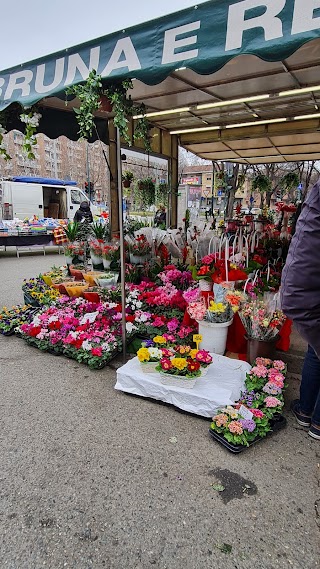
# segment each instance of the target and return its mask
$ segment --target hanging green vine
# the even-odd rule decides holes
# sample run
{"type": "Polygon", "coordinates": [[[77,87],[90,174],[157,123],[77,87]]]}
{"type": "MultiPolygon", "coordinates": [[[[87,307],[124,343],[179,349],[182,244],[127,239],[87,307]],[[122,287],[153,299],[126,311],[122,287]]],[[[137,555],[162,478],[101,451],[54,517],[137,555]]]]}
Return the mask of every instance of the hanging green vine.
{"type": "Polygon", "coordinates": [[[280,181],[280,185],[286,192],[290,192],[293,189],[298,187],[300,181],[299,176],[296,172],[289,172],[283,176],[280,181]]]}
{"type": "Polygon", "coordinates": [[[100,75],[97,75],[96,70],[91,70],[85,83],[71,86],[66,89],[66,95],[74,95],[80,100],[80,107],[73,109],[76,114],[77,121],[79,126],[79,134],[81,138],[89,139],[92,136],[94,127],[94,112],[100,108],[100,99],[102,92],[102,84],[100,75]]]}
{"type": "Polygon", "coordinates": [[[31,111],[32,112],[20,114],[20,121],[26,124],[22,148],[23,152],[26,154],[27,158],[31,160],[35,160],[35,156],[33,148],[37,143],[36,135],[37,129],[40,120],[42,115],[38,113],[31,111]]]}
{"type": "Polygon", "coordinates": [[[4,145],[4,135],[7,132],[5,128],[0,124],[0,156],[2,156],[6,161],[11,160],[11,156],[8,154],[7,150],[4,145]]]}
{"type": "Polygon", "coordinates": [[[164,205],[167,203],[168,197],[169,188],[167,183],[159,183],[156,188],[155,193],[155,201],[156,205],[164,205]]]}
{"type": "Polygon", "coordinates": [[[262,174],[258,174],[252,181],[252,190],[261,192],[262,193],[271,191],[272,185],[271,181],[266,175],[262,174]]]}

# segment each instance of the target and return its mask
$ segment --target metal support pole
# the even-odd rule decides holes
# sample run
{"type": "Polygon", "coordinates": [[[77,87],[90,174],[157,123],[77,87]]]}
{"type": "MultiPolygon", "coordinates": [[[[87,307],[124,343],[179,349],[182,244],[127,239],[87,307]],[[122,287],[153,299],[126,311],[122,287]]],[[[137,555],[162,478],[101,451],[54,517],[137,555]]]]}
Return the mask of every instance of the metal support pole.
{"type": "Polygon", "coordinates": [[[117,142],[116,147],[117,159],[118,203],[119,224],[120,242],[120,259],[121,291],[122,313],[122,333],[123,355],[123,361],[126,362],[126,302],[125,279],[125,252],[124,239],[123,216],[123,204],[122,179],[121,145],[119,129],[117,127],[116,132],[116,140],[117,142]]]}

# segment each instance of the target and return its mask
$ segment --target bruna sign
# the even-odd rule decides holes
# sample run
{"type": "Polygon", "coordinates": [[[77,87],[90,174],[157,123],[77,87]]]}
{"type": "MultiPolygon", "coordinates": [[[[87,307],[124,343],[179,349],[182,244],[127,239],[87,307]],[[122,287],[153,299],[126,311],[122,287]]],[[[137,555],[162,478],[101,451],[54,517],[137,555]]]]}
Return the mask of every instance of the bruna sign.
{"type": "Polygon", "coordinates": [[[212,73],[220,68],[232,58],[243,53],[256,55],[268,61],[283,60],[305,43],[320,36],[320,0],[244,0],[237,2],[225,0],[216,0],[121,31],[5,71],[0,74],[0,110],[16,100],[27,106],[36,102],[42,98],[62,91],[68,86],[85,80],[92,68],[107,79],[120,79],[130,76],[140,79],[149,85],[159,83],[175,68],[185,66],[201,74],[212,73]]]}

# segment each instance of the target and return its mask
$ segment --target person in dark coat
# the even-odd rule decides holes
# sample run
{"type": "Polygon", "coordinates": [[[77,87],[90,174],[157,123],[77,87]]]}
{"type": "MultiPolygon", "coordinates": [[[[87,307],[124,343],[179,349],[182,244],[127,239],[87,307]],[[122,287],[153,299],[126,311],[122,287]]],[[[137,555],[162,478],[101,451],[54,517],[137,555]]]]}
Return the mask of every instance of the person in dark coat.
{"type": "Polygon", "coordinates": [[[93,216],[91,211],[89,202],[84,201],[80,203],[80,207],[76,212],[74,217],[74,221],[79,223],[80,222],[84,221],[93,222],[93,216]]]}
{"type": "Polygon", "coordinates": [[[300,399],[292,402],[291,409],[298,423],[302,426],[309,428],[309,435],[314,438],[320,440],[320,287],[320,264],[319,260],[320,238],[320,179],[308,194],[297,222],[295,232],[290,245],[286,262],[282,275],[281,290],[281,297],[282,309],[287,316],[292,319],[297,329],[308,344],[308,348],[304,363],[300,391],[300,399]]]}

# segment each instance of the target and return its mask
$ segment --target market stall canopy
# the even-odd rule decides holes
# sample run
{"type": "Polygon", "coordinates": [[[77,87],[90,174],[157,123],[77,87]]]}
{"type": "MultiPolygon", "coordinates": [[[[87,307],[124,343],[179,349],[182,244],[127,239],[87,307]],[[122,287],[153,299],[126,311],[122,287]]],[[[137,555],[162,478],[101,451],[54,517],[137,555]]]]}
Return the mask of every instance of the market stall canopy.
{"type": "Polygon", "coordinates": [[[180,136],[182,145],[198,155],[208,159],[251,163],[293,161],[309,158],[320,159],[320,115],[317,96],[320,92],[318,61],[320,50],[320,17],[316,14],[320,4],[318,0],[244,0],[237,2],[226,0],[212,1],[112,34],[5,71],[0,74],[0,110],[16,102],[28,106],[41,100],[42,106],[59,107],[63,102],[57,98],[66,87],[83,81],[88,75],[90,69],[96,69],[106,82],[118,81],[128,77],[135,78],[132,99],[146,103],[150,121],[160,127],[180,136]]]}

